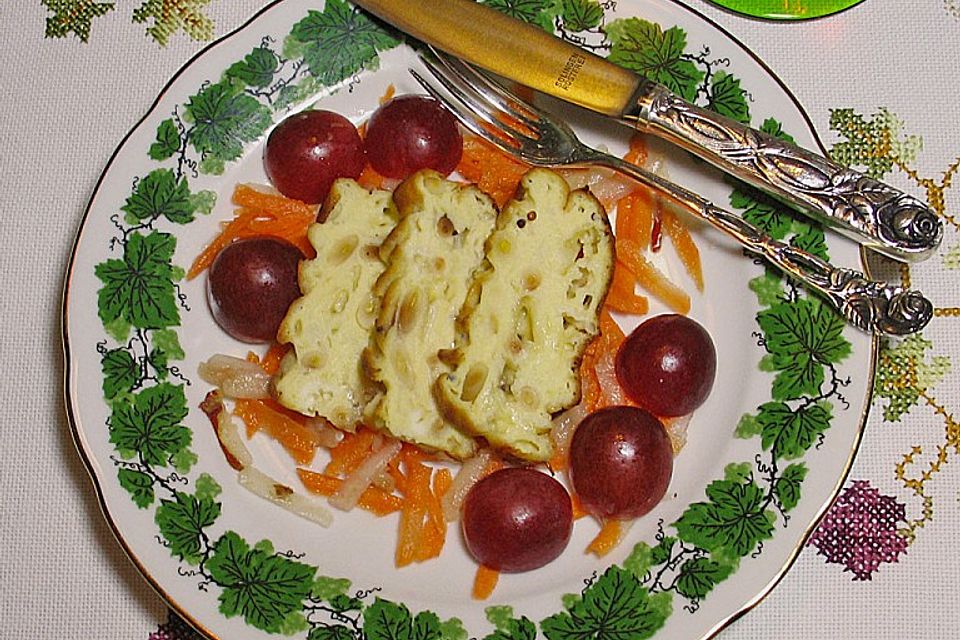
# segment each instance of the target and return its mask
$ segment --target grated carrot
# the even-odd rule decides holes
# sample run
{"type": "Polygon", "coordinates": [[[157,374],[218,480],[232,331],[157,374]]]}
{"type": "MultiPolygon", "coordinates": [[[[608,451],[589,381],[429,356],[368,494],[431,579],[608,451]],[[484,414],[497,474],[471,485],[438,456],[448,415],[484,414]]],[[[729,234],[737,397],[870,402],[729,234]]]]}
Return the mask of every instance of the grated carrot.
{"type": "Polygon", "coordinates": [[[579,497],[576,493],[571,493],[572,516],[574,520],[579,520],[589,514],[585,510],[579,497]]]}
{"type": "Polygon", "coordinates": [[[406,469],[404,487],[404,499],[400,514],[399,530],[395,558],[396,567],[407,566],[426,554],[422,549],[424,542],[423,538],[424,520],[427,515],[430,490],[430,468],[409,456],[404,465],[406,469]]]}
{"type": "Polygon", "coordinates": [[[649,306],[647,298],[636,293],[635,288],[637,282],[635,276],[617,259],[610,286],[604,303],[609,309],[623,313],[639,315],[647,313],[649,306]]]}
{"type": "Polygon", "coordinates": [[[292,198],[288,198],[278,193],[258,189],[248,184],[241,183],[236,185],[232,195],[232,201],[238,208],[251,209],[263,212],[268,212],[279,217],[283,217],[291,215],[316,216],[317,207],[292,198]]]}
{"type": "Polygon", "coordinates": [[[479,600],[485,600],[491,596],[498,582],[500,573],[498,570],[492,569],[482,564],[478,566],[473,585],[472,592],[472,598],[479,600]]]}
{"type": "Polygon", "coordinates": [[[310,464],[319,445],[316,433],[304,424],[306,417],[290,412],[271,400],[237,399],[234,411],[246,424],[248,438],[261,429],[283,445],[287,452],[300,464],[310,464]]]}
{"type": "Polygon", "coordinates": [[[606,555],[621,542],[624,532],[621,520],[607,519],[603,524],[600,530],[596,536],[587,547],[587,552],[592,553],[598,557],[602,557],[606,555]]]}
{"type": "Polygon", "coordinates": [[[386,185],[387,179],[379,173],[368,163],[364,168],[357,180],[358,184],[367,189],[383,189],[386,185]]]}
{"type": "Polygon", "coordinates": [[[371,429],[360,428],[354,433],[346,433],[339,443],[330,450],[330,459],[323,472],[331,476],[345,475],[355,470],[372,451],[375,434],[371,429]]]}
{"type": "Polygon", "coordinates": [[[699,250],[687,228],[679,217],[674,205],[668,204],[660,208],[661,227],[675,248],[682,264],[693,281],[698,291],[703,291],[703,276],[699,250]]]}
{"type": "MultiPolygon", "coordinates": [[[[360,507],[379,516],[384,516],[402,509],[402,501],[400,497],[376,487],[372,486],[365,489],[357,503],[360,507]]],[[[339,489],[343,483],[343,479],[303,468],[298,468],[297,473],[306,488],[315,493],[328,497],[334,495],[339,489]]]]}
{"type": "Polygon", "coordinates": [[[625,338],[625,334],[610,313],[609,309],[605,307],[601,309],[599,321],[600,327],[600,334],[587,346],[582,357],[580,370],[582,398],[588,410],[592,412],[604,405],[605,394],[596,370],[597,364],[606,353],[615,353],[625,338]]]}
{"type": "Polygon", "coordinates": [[[286,344],[282,344],[273,342],[259,363],[262,369],[267,373],[271,375],[276,374],[279,369],[280,363],[284,357],[291,349],[290,345],[286,344]]]}
{"type": "Polygon", "coordinates": [[[629,148],[623,159],[633,164],[640,166],[644,165],[647,161],[648,157],[648,151],[646,146],[645,139],[640,133],[634,133],[629,142],[629,148]]]}
{"type": "Polygon", "coordinates": [[[629,239],[618,241],[618,259],[623,261],[624,265],[632,272],[641,286],[652,295],[661,301],[674,311],[681,314],[687,314],[690,309],[690,298],[682,289],[667,279],[654,265],[647,261],[638,245],[629,239]]]}
{"type": "Polygon", "coordinates": [[[463,141],[463,154],[456,170],[468,181],[476,184],[479,189],[493,198],[499,208],[503,207],[514,194],[522,177],[531,167],[504,154],[493,146],[475,135],[465,135],[463,141]]]}
{"type": "MultiPolygon", "coordinates": [[[[432,483],[424,493],[426,508],[425,520],[423,523],[417,543],[417,551],[415,555],[415,560],[421,562],[439,556],[445,542],[447,523],[444,517],[437,485],[438,471],[433,473],[432,483]]],[[[449,479],[452,483],[452,477],[448,470],[449,479]]]]}
{"type": "Polygon", "coordinates": [[[234,188],[233,201],[238,206],[233,219],[223,225],[221,231],[201,252],[195,259],[187,274],[187,279],[192,279],[209,267],[222,249],[240,239],[264,235],[276,237],[287,240],[296,246],[308,257],[313,257],[313,249],[306,237],[307,227],[316,220],[316,208],[300,201],[287,198],[279,194],[265,192],[244,184],[239,184],[234,188]]]}
{"type": "Polygon", "coordinates": [[[639,187],[622,198],[617,202],[616,215],[615,238],[617,243],[623,240],[632,240],[643,250],[650,248],[657,208],[657,200],[649,189],[639,187]]]}

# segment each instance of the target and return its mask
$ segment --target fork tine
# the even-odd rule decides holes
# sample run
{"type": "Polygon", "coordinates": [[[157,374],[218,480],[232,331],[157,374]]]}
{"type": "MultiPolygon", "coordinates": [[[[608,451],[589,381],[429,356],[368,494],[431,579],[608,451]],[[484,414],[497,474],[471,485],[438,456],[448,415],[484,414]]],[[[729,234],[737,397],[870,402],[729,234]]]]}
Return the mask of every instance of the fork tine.
{"type": "Polygon", "coordinates": [[[472,83],[468,77],[457,72],[441,60],[435,60],[422,56],[421,58],[427,68],[452,96],[476,115],[481,115],[484,121],[511,138],[521,141],[534,142],[540,136],[536,129],[536,123],[530,123],[514,116],[513,112],[502,108],[500,101],[494,100],[486,93],[472,83]],[[519,126],[504,120],[504,116],[516,122],[519,126]]]}
{"type": "MultiPolygon", "coordinates": [[[[485,122],[494,126],[501,127],[496,118],[497,112],[495,106],[483,100],[475,93],[474,88],[457,77],[451,77],[438,68],[434,60],[421,56],[422,61],[427,69],[453,99],[467,108],[474,118],[480,118],[485,122]]],[[[419,82],[426,87],[424,79],[411,70],[419,82]]]]}
{"type": "MultiPolygon", "coordinates": [[[[514,155],[518,154],[518,148],[510,145],[506,141],[480,125],[480,121],[486,122],[500,131],[504,130],[502,125],[493,119],[484,111],[475,111],[463,100],[458,92],[442,76],[436,78],[450,94],[448,95],[438,90],[418,73],[411,68],[410,72],[420,85],[435,99],[442,103],[456,118],[464,127],[509,155],[514,155]]],[[[429,63],[427,69],[431,69],[429,63]]],[[[509,135],[506,131],[503,135],[509,135]]]]}
{"type": "Polygon", "coordinates": [[[496,81],[490,78],[462,60],[430,46],[430,49],[443,67],[457,78],[460,82],[469,86],[481,97],[492,103],[511,116],[531,128],[535,128],[542,118],[535,108],[521,100],[496,81]]]}

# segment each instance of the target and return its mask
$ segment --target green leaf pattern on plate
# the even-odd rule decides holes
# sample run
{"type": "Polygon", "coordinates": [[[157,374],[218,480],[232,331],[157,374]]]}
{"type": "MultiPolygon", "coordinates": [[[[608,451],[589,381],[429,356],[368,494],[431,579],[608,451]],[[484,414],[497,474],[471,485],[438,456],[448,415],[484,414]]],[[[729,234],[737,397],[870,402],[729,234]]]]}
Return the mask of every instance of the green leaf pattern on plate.
{"type": "MultiPolygon", "coordinates": [[[[290,554],[276,553],[268,540],[252,544],[237,531],[214,532],[222,510],[219,485],[206,473],[194,478],[192,494],[185,476],[195,461],[184,390],[187,381],[173,363],[185,357],[176,332],[188,304],[177,287],[184,270],[172,263],[177,238],[159,229],[164,225],[186,225],[212,208],[215,194],[191,191],[189,180],[203,173],[219,174],[289,109],[321,91],[333,91],[360,80],[360,71],[376,68],[380,53],[401,43],[397,36],[342,0],[327,0],[323,11],[310,11],[276,47],[277,40],[269,36],[161,121],[146,154],[158,167],[133,182],[129,197],[113,218],[117,231],[109,246],[117,255],[97,265],[99,314],[110,340],[98,344],[104,397],[111,410],[107,423],[119,483],[139,508],[153,508],[159,538],[174,558],[191,568],[180,572],[217,592],[222,613],[270,633],[297,634],[310,640],[463,640],[468,634],[458,619],[443,620],[430,611],[412,612],[406,605],[373,595],[377,588],[351,593],[349,579],[327,576],[290,554]]],[[[638,541],[622,565],[611,565],[586,580],[583,591],[563,597],[555,613],[537,622],[508,607],[490,607],[487,612],[494,629],[485,640],[531,640],[540,632],[550,640],[644,638],[653,636],[680,607],[692,615],[715,587],[736,572],[742,558],[756,556],[801,499],[806,467],[800,459],[820,443],[831,423],[833,402],[843,402],[836,364],[851,353],[838,316],[791,282],[768,270],[749,283],[759,301],[757,344],[766,352],[760,365],[774,373],[769,400],[736,424],[736,436],[758,440],[755,460],[728,464],[726,476],[709,484],[702,500],[689,505],[674,523],[660,523],[655,542],[638,541]]],[[[691,52],[683,29],[634,18],[605,21],[608,5],[589,0],[487,0],[487,4],[548,29],[557,29],[561,37],[608,54],[613,61],[660,81],[687,98],[743,122],[751,121],[747,92],[723,60],[711,60],[708,47],[691,52]]],[[[731,189],[730,204],[772,235],[826,255],[822,232],[751,189],[738,184],[731,189]]],[[[778,122],[768,118],[762,127],[786,138],[778,122]]]]}

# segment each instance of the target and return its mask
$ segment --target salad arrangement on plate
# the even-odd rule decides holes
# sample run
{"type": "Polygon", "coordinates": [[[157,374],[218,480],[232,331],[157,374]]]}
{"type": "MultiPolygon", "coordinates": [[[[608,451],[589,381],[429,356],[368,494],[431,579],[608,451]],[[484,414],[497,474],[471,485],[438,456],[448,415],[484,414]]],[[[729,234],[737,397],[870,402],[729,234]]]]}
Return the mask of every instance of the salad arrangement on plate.
{"type": "MultiPolygon", "coordinates": [[[[672,442],[659,417],[685,420],[710,395],[717,356],[709,335],[698,323],[680,314],[654,316],[624,338],[611,315],[646,301],[634,291],[637,277],[626,265],[644,258],[617,260],[636,248],[628,242],[643,232],[647,246],[663,216],[655,198],[638,185],[603,186],[612,176],[586,177],[598,192],[615,192],[629,213],[618,222],[617,252],[604,205],[586,187],[573,190],[557,172],[523,167],[475,139],[467,153],[484,174],[509,173],[498,195],[510,194],[499,212],[492,196],[474,185],[447,180],[463,159],[463,138],[454,119],[433,98],[405,95],[386,99],[359,128],[335,112],[308,108],[283,120],[268,137],[262,157],[271,188],[243,186],[265,205],[257,234],[228,228],[200,256],[190,274],[197,275],[208,262],[207,298],[215,321],[240,341],[271,343],[279,364],[258,372],[249,362],[220,355],[202,364],[199,375],[219,388],[206,404],[225,452],[250,489],[327,525],[331,519],[316,505],[307,511],[295,491],[259,472],[219,396],[240,402],[233,414],[245,420],[249,434],[262,429],[286,443],[295,461],[311,463],[322,439],[329,446],[323,469],[297,468],[301,479],[340,509],[352,510],[366,493],[368,506],[381,515],[400,510],[397,566],[440,555],[450,522],[461,521],[466,548],[481,565],[473,595],[488,597],[497,572],[538,569],[564,552],[576,516],[591,514],[607,524],[590,548],[600,555],[612,549],[628,522],[649,512],[666,493],[682,432],[672,442]],[[285,211],[307,212],[318,204],[317,221],[291,228],[285,211]],[[594,379],[595,393],[581,394],[585,378],[594,379]],[[556,479],[568,468],[571,493],[556,479]],[[604,323],[615,337],[599,336],[604,323]]],[[[699,277],[699,254],[685,230],[674,221],[670,235],[686,239],[692,272],[699,277]]],[[[644,156],[642,140],[636,139],[629,153],[644,156]]]]}
{"type": "MultiPolygon", "coordinates": [[[[197,255],[208,269],[221,248],[244,236],[281,235],[305,257],[314,249],[306,235],[319,207],[270,191],[261,156],[272,124],[308,106],[345,115],[352,124],[366,121],[391,82],[400,85],[413,56],[393,35],[345,2],[329,0],[320,7],[290,0],[267,8],[249,27],[210,50],[178,76],[148,118],[127,139],[101,181],[78,240],[65,303],[70,408],[78,441],[110,520],[125,547],[178,611],[211,636],[255,637],[282,632],[308,637],[393,637],[396,630],[437,638],[492,634],[557,638],[618,632],[704,637],[749,605],[782,573],[825,503],[836,493],[857,442],[868,381],[869,339],[845,331],[842,319],[777,275],[762,270],[700,230],[694,231],[709,282],[690,298],[670,280],[698,290],[668,210],[660,206],[659,228],[645,216],[658,208],[608,175],[564,175],[616,211],[613,226],[618,259],[603,302],[621,304],[617,317],[630,334],[641,314],[688,313],[708,328],[726,374],[720,376],[680,455],[675,457],[668,494],[634,529],[601,527],[588,517],[575,524],[562,561],[501,578],[487,606],[468,598],[477,565],[451,526],[438,560],[416,562],[437,546],[437,505],[459,467],[401,443],[401,474],[415,478],[419,503],[410,563],[395,571],[405,497],[389,464],[356,499],[362,510],[393,512],[379,519],[357,511],[339,514],[330,528],[316,527],[236,488],[234,478],[321,521],[330,515],[326,499],[298,488],[340,496],[351,468],[397,446],[376,430],[332,431],[263,413],[264,399],[247,398],[230,384],[268,385],[286,354],[279,348],[247,347],[218,330],[204,300],[207,277],[182,278],[197,255]],[[227,355],[230,373],[249,348],[248,377],[232,376],[218,399],[194,372],[218,353],[227,355]],[[639,274],[661,287],[648,302],[635,288],[639,274]],[[340,470],[331,484],[325,458],[343,445],[340,470]],[[259,431],[248,439],[238,427],[255,423],[259,431]],[[605,560],[581,552],[594,542],[605,560]],[[650,243],[659,237],[670,238],[658,254],[650,243]],[[213,432],[197,408],[214,417],[213,432]],[[244,463],[242,444],[257,464],[244,463]]],[[[574,2],[532,10],[528,17],[641,72],[661,73],[684,94],[738,119],[755,119],[776,135],[805,135],[806,121],[780,85],[731,38],[680,5],[666,0],[644,4],[645,20],[629,15],[630,7],[574,2]],[[669,61],[657,70],[644,65],[655,58],[669,61]]],[[[612,314],[601,312],[580,364],[581,401],[561,413],[572,427],[583,419],[573,409],[586,403],[622,405],[629,396],[617,381],[617,352],[628,339],[612,314]]],[[[750,190],[715,184],[671,156],[671,177],[683,174],[775,235],[826,253],[825,236],[750,190]]],[[[525,169],[497,159],[498,171],[484,171],[486,150],[467,137],[456,173],[505,207],[525,169]]],[[[362,191],[395,191],[394,178],[361,170],[362,191]]],[[[499,463],[484,445],[478,476],[499,463]]],[[[663,418],[676,447],[684,424],[663,418]]],[[[629,154],[626,140],[606,140],[629,154]]]]}

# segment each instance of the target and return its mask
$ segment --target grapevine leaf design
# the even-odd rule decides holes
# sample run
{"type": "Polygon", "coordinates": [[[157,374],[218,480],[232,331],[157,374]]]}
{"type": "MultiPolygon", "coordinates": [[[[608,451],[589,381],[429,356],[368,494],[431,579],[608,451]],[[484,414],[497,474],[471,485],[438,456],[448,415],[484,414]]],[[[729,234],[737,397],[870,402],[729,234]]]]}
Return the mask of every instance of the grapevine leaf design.
{"type": "Polygon", "coordinates": [[[651,637],[665,622],[672,610],[672,595],[666,591],[651,595],[632,572],[612,564],[599,578],[584,590],[582,598],[578,600],[568,609],[549,617],[541,622],[541,628],[548,640],[568,640],[592,638],[596,640],[611,640],[622,638],[641,639],[651,637]]]}
{"type": "Polygon", "coordinates": [[[441,623],[438,617],[432,612],[422,612],[413,617],[405,605],[378,598],[364,611],[364,624],[363,629],[365,636],[368,640],[437,640],[440,636],[441,623]]]}
{"type": "Polygon", "coordinates": [[[167,46],[170,37],[181,30],[195,40],[209,40],[214,34],[214,22],[204,14],[202,8],[209,4],[210,0],[145,0],[133,13],[133,20],[137,23],[153,22],[145,32],[162,46],[167,46]]]}
{"type": "Polygon", "coordinates": [[[176,242],[175,237],[167,233],[153,232],[148,235],[133,233],[125,244],[123,259],[110,259],[96,266],[95,273],[104,284],[98,294],[99,317],[106,324],[122,320],[135,327],[143,329],[164,328],[179,325],[180,320],[172,278],[173,274],[171,262],[176,242]]]}
{"type": "Polygon", "coordinates": [[[726,579],[732,571],[732,567],[707,558],[700,557],[689,559],[681,565],[679,575],[676,582],[676,586],[678,593],[691,600],[703,599],[716,585],[726,579]]]}
{"type": "Polygon", "coordinates": [[[73,33],[83,42],[88,42],[93,19],[105,15],[116,7],[114,2],[97,2],[93,0],[40,0],[52,13],[46,20],[45,38],[57,38],[66,37],[69,33],[73,33]]]}
{"type": "Polygon", "coordinates": [[[180,134],[173,120],[168,118],[162,121],[158,127],[156,135],[156,140],[151,146],[148,153],[150,158],[157,161],[161,161],[170,158],[180,150],[180,134]]]}
{"type": "Polygon", "coordinates": [[[113,349],[105,352],[101,359],[101,369],[104,375],[102,386],[105,398],[109,400],[114,398],[123,393],[132,391],[138,382],[140,370],[130,352],[125,349],[113,349]]]}
{"type": "Polygon", "coordinates": [[[749,285],[750,290],[754,292],[757,297],[759,304],[764,307],[768,307],[784,300],[785,290],[783,284],[783,278],[771,269],[767,269],[759,276],[750,280],[749,285]]]}
{"type": "Polygon", "coordinates": [[[560,7],[564,28],[570,31],[579,32],[595,29],[601,24],[604,15],[603,8],[596,0],[562,0],[560,7]]]}
{"type": "Polygon", "coordinates": [[[311,629],[307,636],[307,640],[355,640],[356,636],[350,628],[339,624],[324,626],[318,626],[311,629]]]}
{"type": "Polygon", "coordinates": [[[779,139],[795,144],[796,140],[783,129],[782,124],[774,118],[766,118],[760,126],[760,130],[779,139]]]}
{"type": "Polygon", "coordinates": [[[554,19],[558,14],[558,8],[555,0],[481,0],[481,3],[519,20],[536,25],[552,33],[554,28],[554,19]]]}
{"type": "Polygon", "coordinates": [[[828,251],[824,232],[822,227],[816,226],[795,221],[794,226],[795,235],[790,240],[790,244],[799,249],[806,251],[823,259],[828,261],[828,251]]]}
{"type": "Polygon", "coordinates": [[[173,329],[156,330],[152,334],[152,342],[156,350],[162,352],[167,359],[177,360],[181,360],[186,356],[180,343],[178,335],[173,329]]]}
{"type": "Polygon", "coordinates": [[[638,18],[614,20],[605,27],[605,32],[611,43],[609,60],[665,86],[689,101],[696,99],[699,84],[706,74],[685,57],[686,33],[677,26],[664,31],[660,25],[638,18]]]}
{"type": "Polygon", "coordinates": [[[328,576],[318,576],[311,588],[311,596],[313,599],[330,601],[335,597],[345,595],[351,586],[351,582],[347,579],[343,578],[336,578],[328,576]]]}
{"type": "Polygon", "coordinates": [[[842,335],[844,319],[814,299],[801,298],[789,303],[779,303],[757,314],[757,320],[764,334],[765,344],[770,356],[769,362],[777,374],[773,383],[772,392],[775,400],[797,399],[806,394],[818,394],[825,377],[824,367],[838,362],[850,355],[851,345],[842,335]]]}
{"type": "Polygon", "coordinates": [[[186,106],[187,115],[195,122],[190,139],[195,148],[205,156],[206,163],[204,167],[210,173],[221,173],[225,162],[236,160],[241,156],[245,144],[256,140],[270,125],[272,120],[269,108],[262,104],[255,98],[243,93],[228,81],[209,85],[190,98],[186,106]]]}
{"type": "Polygon", "coordinates": [[[221,612],[228,617],[241,615],[247,623],[256,628],[273,633],[279,633],[288,615],[302,611],[304,600],[308,597],[315,571],[314,567],[271,553],[264,548],[252,547],[235,532],[228,531],[216,542],[212,555],[205,561],[205,568],[222,589],[219,599],[221,612]]]}
{"type": "Polygon", "coordinates": [[[168,543],[171,555],[192,564],[197,564],[201,561],[202,541],[205,535],[203,530],[212,525],[221,514],[221,505],[208,498],[203,498],[177,491],[173,500],[162,500],[154,515],[161,534],[168,543]]]}
{"type": "Polygon", "coordinates": [[[368,15],[342,0],[328,0],[325,4],[323,11],[310,11],[307,16],[293,27],[291,37],[303,45],[300,51],[311,73],[324,85],[335,85],[376,61],[378,52],[393,48],[399,44],[399,40],[378,23],[373,21],[368,15]]]}
{"type": "Polygon", "coordinates": [[[665,536],[651,551],[651,561],[653,565],[661,565],[666,563],[672,555],[674,546],[678,541],[676,537],[670,536],[665,536]]]}
{"type": "Polygon", "coordinates": [[[178,179],[172,169],[156,169],[138,181],[134,190],[121,208],[127,215],[127,221],[131,224],[165,218],[171,222],[185,225],[194,219],[193,210],[190,200],[190,191],[186,178],[178,179]]]}
{"type": "Polygon", "coordinates": [[[155,495],[153,486],[154,482],[153,478],[146,473],[134,469],[122,468],[118,471],[118,478],[120,486],[130,493],[135,505],[142,509],[149,507],[155,501],[155,495]]]}
{"type": "Polygon", "coordinates": [[[780,240],[784,239],[792,228],[793,217],[784,206],[769,196],[749,187],[744,186],[734,189],[731,193],[729,202],[733,208],[742,210],[741,216],[748,222],[761,229],[773,238],[780,240]]]}
{"type": "Polygon", "coordinates": [[[266,47],[257,47],[241,61],[234,63],[226,70],[225,75],[229,78],[235,79],[247,86],[259,88],[268,87],[273,81],[274,77],[279,69],[280,62],[276,54],[266,47]]]}
{"type": "Polygon", "coordinates": [[[151,466],[165,466],[171,457],[191,444],[192,432],[180,423],[187,414],[186,399],[182,388],[168,383],[161,383],[143,390],[129,399],[119,400],[114,404],[109,426],[110,440],[119,450],[137,452],[143,464],[151,466]]]}
{"type": "Polygon", "coordinates": [[[487,618],[495,625],[495,631],[485,636],[484,640],[535,640],[537,636],[536,624],[524,616],[518,618],[514,617],[512,607],[505,606],[487,608],[487,618]]]}
{"type": "Polygon", "coordinates": [[[785,403],[773,402],[761,405],[757,418],[761,428],[762,445],[764,450],[771,450],[774,460],[799,458],[817,442],[821,435],[829,428],[832,417],[829,408],[822,403],[803,406],[795,410],[785,403]]]}
{"type": "Polygon", "coordinates": [[[680,539],[708,551],[719,551],[726,550],[742,557],[752,552],[760,542],[771,537],[774,529],[771,516],[765,509],[766,498],[763,490],[754,481],[717,480],[708,485],[706,492],[709,502],[692,503],[674,524],[680,539]]]}
{"type": "Polygon", "coordinates": [[[783,512],[788,512],[798,505],[801,494],[801,485],[807,474],[807,467],[802,463],[795,463],[790,465],[784,470],[782,474],[775,482],[773,488],[774,495],[778,501],[783,512]]]}
{"type": "Polygon", "coordinates": [[[751,119],[748,104],[746,100],[744,91],[740,85],[740,80],[724,71],[717,71],[711,79],[711,86],[706,107],[720,114],[742,123],[749,124],[751,119]]]}

